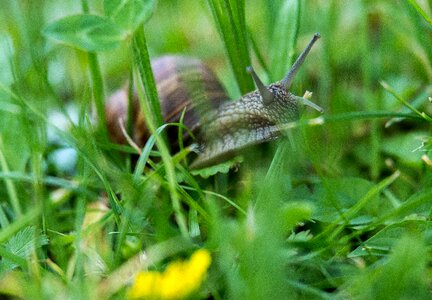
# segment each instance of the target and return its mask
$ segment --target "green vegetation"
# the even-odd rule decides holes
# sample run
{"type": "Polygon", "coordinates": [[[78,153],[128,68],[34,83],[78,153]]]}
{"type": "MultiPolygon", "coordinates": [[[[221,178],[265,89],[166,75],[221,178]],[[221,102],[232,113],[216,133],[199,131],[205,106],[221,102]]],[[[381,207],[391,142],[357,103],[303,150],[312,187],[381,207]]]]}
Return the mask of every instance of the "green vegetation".
{"type": "MultiPolygon", "coordinates": [[[[432,110],[432,0],[369,1],[275,0],[141,1],[137,0],[63,1],[5,1],[0,11],[0,294],[26,299],[125,299],[137,273],[150,269],[169,278],[167,268],[201,268],[200,279],[207,268],[189,257],[203,247],[212,255],[206,279],[189,297],[209,299],[430,299],[432,282],[432,156],[431,122],[432,110]],[[220,173],[204,178],[189,171],[187,161],[192,154],[187,146],[177,153],[170,153],[149,60],[168,52],[197,57],[211,65],[233,100],[254,87],[245,67],[251,63],[266,83],[280,80],[315,32],[322,34],[293,83],[292,92],[297,95],[313,90],[312,100],[326,110],[323,116],[306,109],[300,121],[290,124],[285,138],[244,153],[243,162],[228,173],[220,173]],[[139,153],[130,145],[115,145],[109,140],[105,120],[104,102],[108,95],[129,82],[137,83],[141,107],[153,136],[139,153]]],[[[190,282],[189,290],[200,282],[190,282]]],[[[169,124],[184,130],[182,124],[169,124]]]]}

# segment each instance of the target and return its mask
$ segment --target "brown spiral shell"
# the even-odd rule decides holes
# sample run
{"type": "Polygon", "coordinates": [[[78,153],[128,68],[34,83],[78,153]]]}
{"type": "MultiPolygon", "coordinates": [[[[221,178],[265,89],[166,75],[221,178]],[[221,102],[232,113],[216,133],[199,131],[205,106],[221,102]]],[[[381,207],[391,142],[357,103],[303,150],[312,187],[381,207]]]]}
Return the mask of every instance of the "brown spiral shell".
{"type": "MultiPolygon", "coordinates": [[[[165,123],[178,122],[184,109],[185,111],[183,124],[195,133],[200,126],[200,122],[201,116],[208,114],[211,110],[217,109],[222,103],[228,99],[225,91],[215,74],[203,63],[199,59],[181,56],[163,56],[152,60],[151,64],[160,101],[163,118],[165,123]]],[[[126,139],[120,127],[120,121],[126,128],[128,112],[128,88],[125,87],[113,93],[109,98],[106,104],[106,114],[108,129],[112,140],[117,143],[126,143],[126,139]]],[[[140,146],[144,145],[149,136],[149,132],[146,126],[142,113],[140,112],[138,99],[135,91],[132,98],[132,114],[133,130],[132,137],[135,143],[140,146]]],[[[173,141],[177,141],[177,127],[168,128],[168,136],[171,136],[173,141]]],[[[187,132],[184,137],[187,138],[187,132]]]]}

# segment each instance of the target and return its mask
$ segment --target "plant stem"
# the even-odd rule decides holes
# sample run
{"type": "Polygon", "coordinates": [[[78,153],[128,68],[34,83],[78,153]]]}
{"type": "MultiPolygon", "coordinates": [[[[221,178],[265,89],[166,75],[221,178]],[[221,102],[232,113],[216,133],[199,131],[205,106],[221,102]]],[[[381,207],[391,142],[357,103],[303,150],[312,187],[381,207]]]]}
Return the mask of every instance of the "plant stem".
{"type": "Polygon", "coordinates": [[[92,83],[93,91],[93,97],[96,109],[99,127],[102,133],[104,138],[108,137],[107,125],[106,124],[105,108],[104,99],[105,99],[104,90],[104,85],[99,63],[97,55],[94,53],[88,53],[88,58],[92,83]]]}
{"type": "MultiPolygon", "coordinates": [[[[22,215],[22,211],[15,186],[12,180],[10,179],[5,179],[6,188],[9,195],[10,200],[15,213],[16,213],[17,217],[19,217],[22,215]]],[[[3,172],[7,173],[10,171],[5,157],[3,153],[4,146],[2,137],[0,134],[0,166],[3,172]]]]}
{"type": "MultiPolygon", "coordinates": [[[[98,120],[99,128],[103,136],[103,140],[108,138],[107,124],[106,121],[104,98],[105,100],[104,89],[104,84],[99,62],[98,58],[96,53],[88,52],[88,59],[90,71],[90,75],[92,83],[93,98],[96,110],[98,120]]],[[[81,2],[83,13],[89,13],[89,6],[87,0],[82,0],[81,2]]]]}
{"type": "Polygon", "coordinates": [[[157,148],[160,152],[165,169],[168,183],[169,190],[177,224],[178,224],[181,233],[184,237],[188,237],[187,222],[181,210],[180,199],[177,189],[177,183],[175,171],[175,167],[170,156],[168,147],[165,142],[162,136],[156,133],[158,127],[162,126],[163,121],[160,111],[160,106],[155,83],[151,69],[145,36],[144,28],[142,26],[135,34],[133,41],[133,51],[135,64],[138,69],[139,78],[145,90],[145,97],[140,83],[136,85],[139,97],[140,106],[145,117],[146,124],[150,131],[155,136],[157,148]]]}

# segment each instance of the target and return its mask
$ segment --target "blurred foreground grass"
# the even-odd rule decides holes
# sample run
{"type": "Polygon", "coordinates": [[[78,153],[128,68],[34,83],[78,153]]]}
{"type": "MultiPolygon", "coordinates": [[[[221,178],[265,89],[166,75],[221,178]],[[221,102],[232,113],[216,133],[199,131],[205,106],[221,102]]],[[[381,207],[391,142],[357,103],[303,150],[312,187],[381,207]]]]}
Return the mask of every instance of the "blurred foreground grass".
{"type": "MultiPolygon", "coordinates": [[[[109,9],[119,1],[76,1],[6,1],[0,10],[0,293],[21,298],[124,298],[137,273],[147,270],[166,274],[179,258],[187,259],[199,248],[209,249],[212,260],[206,279],[189,297],[224,299],[358,298],[363,299],[429,299],[431,295],[431,245],[432,171],[430,130],[432,62],[432,1],[335,1],[313,0],[257,1],[159,1],[153,11],[150,1],[124,1],[144,4],[140,19],[115,14],[109,9]],[[136,68],[137,43],[144,19],[145,36],[150,57],[173,53],[198,57],[208,63],[222,81],[233,100],[252,84],[234,64],[252,62],[266,83],[280,79],[315,31],[322,35],[293,84],[293,92],[301,96],[306,89],[314,92],[313,100],[325,108],[324,123],[318,126],[300,126],[290,131],[289,138],[266,146],[259,159],[246,159],[237,170],[205,179],[193,175],[174,157],[153,151],[149,168],[143,171],[136,167],[132,148],[112,145],[92,120],[97,112],[97,102],[125,84],[136,68]],[[47,37],[47,26],[66,16],[81,14],[86,10],[92,14],[110,17],[112,27],[93,36],[98,43],[65,45],[47,37]],[[238,45],[225,35],[234,23],[248,45],[238,57],[230,57],[238,45]],[[234,9],[232,25],[224,12],[219,22],[210,6],[228,2],[234,9]],[[76,46],[93,47],[95,51],[78,50],[76,46]]],[[[316,117],[315,112],[305,111],[304,119],[316,117]]]]}

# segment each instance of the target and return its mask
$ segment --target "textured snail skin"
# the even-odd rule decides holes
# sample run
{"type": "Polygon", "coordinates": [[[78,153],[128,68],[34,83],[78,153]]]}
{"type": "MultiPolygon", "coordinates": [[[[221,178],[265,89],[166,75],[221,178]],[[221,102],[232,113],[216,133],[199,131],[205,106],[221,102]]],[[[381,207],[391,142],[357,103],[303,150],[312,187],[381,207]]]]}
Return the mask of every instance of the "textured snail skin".
{"type": "Polygon", "coordinates": [[[299,118],[298,104],[294,95],[286,91],[280,84],[276,83],[269,86],[269,90],[273,93],[274,99],[272,103],[265,105],[259,92],[255,91],[245,95],[237,101],[226,102],[206,116],[202,117],[201,133],[199,137],[199,147],[202,151],[190,166],[193,169],[199,169],[213,165],[217,163],[228,159],[240,153],[242,149],[278,138],[281,134],[278,124],[282,124],[299,118]]]}

